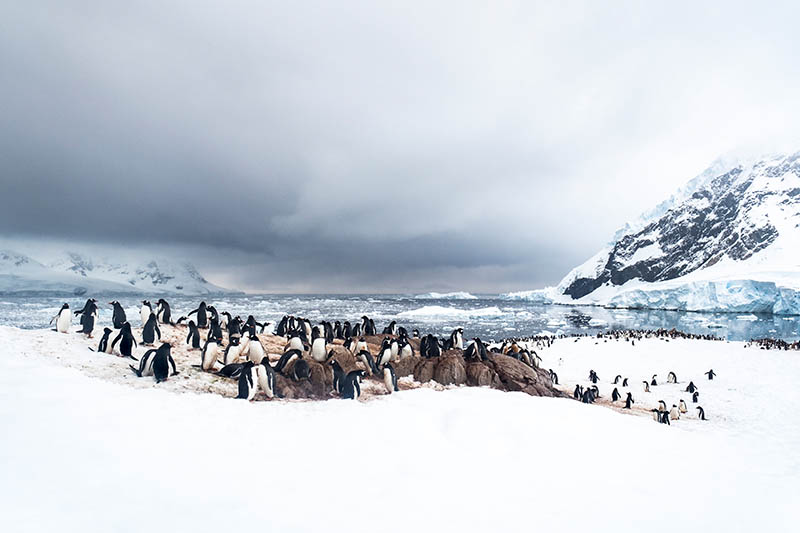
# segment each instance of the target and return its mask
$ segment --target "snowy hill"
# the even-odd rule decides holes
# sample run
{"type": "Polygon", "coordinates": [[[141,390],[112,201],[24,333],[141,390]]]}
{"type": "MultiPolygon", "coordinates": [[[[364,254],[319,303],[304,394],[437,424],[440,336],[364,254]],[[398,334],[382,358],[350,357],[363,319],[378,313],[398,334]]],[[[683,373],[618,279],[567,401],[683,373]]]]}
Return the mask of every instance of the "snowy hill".
{"type": "Polygon", "coordinates": [[[553,289],[508,294],[507,297],[635,308],[800,314],[800,157],[799,153],[774,156],[746,162],[717,162],[666,202],[618,232],[610,243],[586,262],[573,270],[553,289]]]}
{"type": "Polygon", "coordinates": [[[11,294],[42,292],[81,294],[89,292],[99,292],[133,294],[141,293],[150,294],[182,294],[193,295],[232,292],[207,282],[191,263],[177,263],[163,259],[151,260],[141,264],[117,263],[70,252],[47,265],[43,264],[28,256],[9,250],[0,251],[0,293],[11,294]]]}

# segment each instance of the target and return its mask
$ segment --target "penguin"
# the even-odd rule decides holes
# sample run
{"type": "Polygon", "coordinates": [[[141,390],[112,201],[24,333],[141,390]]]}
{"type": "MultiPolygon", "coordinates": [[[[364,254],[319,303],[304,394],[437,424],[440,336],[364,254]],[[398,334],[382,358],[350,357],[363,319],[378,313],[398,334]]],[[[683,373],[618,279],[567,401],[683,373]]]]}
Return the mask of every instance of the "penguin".
{"type": "Polygon", "coordinates": [[[611,384],[617,385],[622,377],[621,375],[617,375],[614,379],[613,383],[611,384]]]}
{"type": "Polygon", "coordinates": [[[191,349],[200,349],[200,334],[198,329],[194,321],[190,320],[188,324],[189,332],[186,341],[187,344],[191,344],[191,349]]]}
{"type": "Polygon", "coordinates": [[[354,336],[352,332],[352,327],[349,321],[345,321],[343,324],[342,329],[342,336],[347,339],[352,338],[350,337],[354,336]]]}
{"type": "Polygon", "coordinates": [[[121,329],[123,325],[127,320],[125,312],[122,306],[118,301],[115,300],[108,303],[113,307],[112,317],[113,329],[121,329]]]}
{"type": "Polygon", "coordinates": [[[623,381],[622,386],[624,387],[628,387],[628,378],[624,378],[623,381]]]}
{"type": "Polygon", "coordinates": [[[463,354],[464,359],[467,360],[486,361],[488,358],[487,351],[485,345],[480,338],[476,337],[477,338],[473,338],[473,342],[468,346],[466,350],[463,354]]]}
{"type": "Polygon", "coordinates": [[[698,412],[698,416],[700,420],[706,420],[704,409],[700,406],[697,406],[696,408],[698,412]]]}
{"type": "Polygon", "coordinates": [[[594,370],[590,370],[589,376],[589,380],[594,384],[596,384],[599,379],[599,378],[595,371],[594,370]]]}
{"type": "Polygon", "coordinates": [[[679,402],[679,407],[680,413],[685,414],[686,414],[688,410],[685,402],[683,401],[685,400],[680,399],[679,402]]]}
{"type": "Polygon", "coordinates": [[[223,337],[221,327],[218,316],[212,316],[209,321],[209,331],[208,336],[212,337],[221,341],[223,337]]]}
{"type": "Polygon", "coordinates": [[[320,336],[313,340],[311,346],[311,358],[318,362],[325,362],[327,358],[326,341],[325,337],[320,336]]]}
{"type": "Polygon", "coordinates": [[[288,343],[285,345],[284,350],[294,350],[305,351],[305,346],[303,341],[299,335],[292,334],[289,339],[288,343]]]}
{"type": "Polygon", "coordinates": [[[656,378],[657,374],[654,374],[652,378],[652,380],[650,384],[652,386],[657,386],[657,383],[656,378]]]}
{"type": "Polygon", "coordinates": [[[704,374],[707,375],[709,380],[713,380],[716,375],[713,370],[714,369],[710,369],[709,371],[704,374]]]}
{"type": "Polygon", "coordinates": [[[379,374],[379,369],[374,359],[368,350],[361,350],[356,356],[366,368],[368,373],[371,375],[375,375],[379,374]]]}
{"type": "Polygon", "coordinates": [[[86,302],[82,310],[75,310],[75,315],[81,315],[80,322],[81,328],[80,332],[91,338],[98,316],[98,308],[96,304],[96,300],[93,298],[89,298],[86,302]]]}
{"type": "Polygon", "coordinates": [[[579,399],[582,397],[583,393],[582,387],[578,384],[576,384],[573,394],[573,398],[575,399],[579,399]]]}
{"type": "Polygon", "coordinates": [[[396,339],[392,339],[390,342],[391,359],[393,360],[397,360],[399,352],[399,343],[396,339]]]}
{"type": "Polygon", "coordinates": [[[72,312],[71,312],[68,304],[64,303],[61,308],[59,312],[51,319],[50,324],[52,324],[55,320],[56,324],[55,331],[62,333],[68,333],[71,325],[72,317],[72,312]]]}
{"type": "Polygon", "coordinates": [[[558,376],[556,372],[555,372],[551,369],[549,369],[550,378],[551,380],[554,385],[558,385],[558,376]]]}
{"type": "Polygon", "coordinates": [[[332,367],[333,373],[333,391],[341,394],[341,388],[343,385],[345,377],[345,373],[341,366],[335,358],[329,357],[328,364],[332,367]]]}
{"type": "Polygon", "coordinates": [[[644,381],[642,382],[644,387],[643,388],[644,392],[650,392],[649,383],[646,381],[644,381]]]}
{"type": "Polygon", "coordinates": [[[374,323],[374,321],[366,316],[361,317],[362,322],[361,325],[365,336],[372,336],[376,335],[376,329],[374,323]]]}
{"type": "Polygon", "coordinates": [[[628,392],[627,395],[626,400],[625,409],[631,409],[631,405],[635,402],[630,392],[628,392]]]}
{"type": "Polygon", "coordinates": [[[142,300],[142,306],[140,310],[140,314],[142,327],[144,327],[149,319],[150,316],[153,312],[152,307],[150,302],[146,300],[142,300]]]}
{"type": "Polygon", "coordinates": [[[659,422],[663,424],[671,425],[670,423],[669,412],[665,411],[659,411],[659,422]]]}
{"type": "Polygon", "coordinates": [[[276,336],[285,336],[287,331],[287,327],[289,318],[288,315],[284,315],[277,325],[275,332],[276,336]]]}
{"type": "Polygon", "coordinates": [[[397,321],[393,320],[383,329],[383,334],[386,335],[396,335],[397,333],[397,327],[396,322],[397,321]]]}
{"type": "Polygon", "coordinates": [[[103,335],[100,340],[97,350],[99,352],[111,354],[112,352],[112,347],[110,343],[109,344],[109,339],[110,335],[113,330],[105,326],[103,335]]]}
{"type": "Polygon", "coordinates": [[[383,344],[379,351],[375,364],[376,368],[380,369],[381,366],[386,364],[390,362],[392,358],[391,347],[387,340],[385,339],[383,344]]]}
{"type": "Polygon", "coordinates": [[[460,327],[453,330],[445,343],[444,348],[445,351],[451,349],[463,349],[463,328],[460,327]]]}
{"type": "Polygon", "coordinates": [[[407,337],[404,336],[399,339],[399,347],[398,358],[403,359],[401,358],[411,357],[415,355],[414,349],[410,342],[408,341],[407,337]]]}
{"type": "Polygon", "coordinates": [[[654,408],[650,410],[652,414],[653,420],[659,422],[660,420],[660,413],[658,409],[654,408]]]}
{"type": "Polygon", "coordinates": [[[205,302],[202,300],[197,309],[191,311],[188,315],[190,318],[193,314],[197,314],[197,321],[196,323],[198,328],[206,328],[208,325],[208,317],[207,306],[205,302]]]}
{"type": "Polygon", "coordinates": [[[288,365],[294,358],[302,359],[302,352],[296,349],[292,349],[287,351],[282,354],[276,365],[274,370],[282,375],[284,370],[288,365]]]}
{"type": "Polygon", "coordinates": [[[233,317],[227,312],[222,314],[227,316],[226,327],[228,334],[229,340],[242,338],[242,328],[243,322],[239,316],[233,317]]]}
{"type": "Polygon", "coordinates": [[[615,387],[612,392],[611,398],[612,396],[612,402],[616,402],[621,396],[619,393],[617,388],[615,387]]]}
{"type": "Polygon", "coordinates": [[[696,391],[692,394],[692,399],[693,403],[698,403],[698,399],[699,393],[700,392],[696,391]]]}
{"type": "Polygon", "coordinates": [[[238,379],[238,392],[237,399],[245,399],[249,401],[252,401],[258,391],[258,370],[256,365],[251,360],[244,363],[238,379]]]}
{"type": "Polygon", "coordinates": [[[658,408],[660,412],[663,412],[667,410],[666,408],[666,404],[663,400],[659,400],[658,404],[659,406],[658,408]]]}
{"type": "Polygon", "coordinates": [[[437,338],[430,333],[421,339],[420,346],[420,355],[425,358],[430,358],[439,357],[441,354],[441,348],[437,338]]]}
{"type": "Polygon", "coordinates": [[[205,371],[209,371],[214,370],[215,365],[216,365],[220,349],[218,338],[212,337],[210,333],[203,347],[201,354],[201,363],[200,367],[205,371]]]}
{"type": "Polygon", "coordinates": [[[240,375],[246,363],[233,363],[226,365],[215,373],[218,375],[230,378],[238,378],[240,375]]]}
{"type": "Polygon", "coordinates": [[[686,389],[685,388],[685,392],[694,393],[697,389],[698,388],[694,385],[693,381],[690,381],[690,382],[686,389]]]}
{"type": "Polygon", "coordinates": [[[248,343],[249,339],[245,337],[244,342],[238,337],[232,337],[223,354],[223,365],[226,365],[234,363],[238,363],[241,355],[247,349],[249,349],[248,343]]]}
{"type": "Polygon", "coordinates": [[[242,327],[242,332],[245,332],[255,336],[256,332],[256,326],[260,327],[262,332],[268,323],[260,323],[256,321],[253,315],[249,315],[247,319],[244,323],[242,327]]]}
{"type": "Polygon", "coordinates": [[[296,382],[303,380],[310,380],[311,374],[311,370],[308,363],[303,359],[299,358],[295,363],[292,369],[291,378],[296,382]]]}
{"type": "Polygon", "coordinates": [[[145,345],[152,345],[155,341],[157,335],[159,342],[161,339],[161,333],[158,324],[156,315],[152,312],[151,312],[148,319],[144,325],[142,333],[142,343],[145,345]]]}
{"type": "Polygon", "coordinates": [[[419,330],[415,328],[415,329],[412,330],[412,338],[420,338],[420,334],[419,330]]]}
{"type": "Polygon", "coordinates": [[[157,301],[157,310],[156,314],[159,321],[164,324],[172,324],[171,319],[171,310],[168,302],[162,298],[157,301]]]}
{"type": "Polygon", "coordinates": [[[353,370],[346,375],[342,387],[341,397],[347,399],[352,399],[357,400],[361,393],[359,382],[364,376],[365,372],[362,370],[353,370]]]}
{"type": "Polygon", "coordinates": [[[673,383],[673,384],[677,383],[677,377],[675,373],[671,371],[670,371],[668,375],[667,382],[669,383],[673,383]]]}
{"type": "Polygon", "coordinates": [[[146,352],[140,361],[138,369],[129,364],[129,368],[139,377],[153,375],[157,384],[167,380],[170,375],[177,375],[178,373],[175,362],[171,354],[171,348],[170,344],[165,342],[157,349],[151,349],[146,352]],[[170,374],[170,366],[173,372],[170,374]]]}
{"type": "Polygon", "coordinates": [[[399,391],[397,384],[397,380],[396,375],[394,369],[391,364],[385,364],[383,371],[383,376],[384,384],[389,394],[399,391]]]}
{"type": "Polygon", "coordinates": [[[248,350],[247,354],[249,360],[255,364],[259,364],[263,358],[266,354],[264,348],[256,334],[251,334],[248,344],[248,350]]]}
{"type": "Polygon", "coordinates": [[[264,357],[259,365],[257,365],[256,372],[259,387],[263,390],[266,396],[271,399],[275,397],[275,373],[272,367],[270,366],[268,357],[264,357]]]}
{"type": "Polygon", "coordinates": [[[119,350],[122,357],[130,358],[136,360],[136,359],[132,354],[132,347],[138,345],[131,331],[130,323],[126,322],[121,325],[119,333],[112,343],[112,351],[117,342],[120,342],[119,350]]]}

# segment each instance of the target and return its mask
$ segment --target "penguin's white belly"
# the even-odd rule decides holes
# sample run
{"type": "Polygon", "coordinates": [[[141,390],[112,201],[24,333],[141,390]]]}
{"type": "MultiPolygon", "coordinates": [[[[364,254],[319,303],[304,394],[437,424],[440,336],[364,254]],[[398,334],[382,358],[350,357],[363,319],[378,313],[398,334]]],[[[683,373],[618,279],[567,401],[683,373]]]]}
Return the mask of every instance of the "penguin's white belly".
{"type": "Polygon", "coordinates": [[[264,351],[260,343],[256,342],[249,342],[248,356],[249,360],[256,364],[260,364],[260,363],[264,356],[264,351]]]}
{"type": "Polygon", "coordinates": [[[679,412],[677,408],[673,408],[670,412],[670,419],[673,420],[678,420],[680,417],[679,412]]]}
{"type": "Polygon", "coordinates": [[[205,353],[203,358],[202,365],[203,370],[212,370],[217,360],[218,355],[219,351],[219,345],[215,343],[209,343],[206,347],[205,353]]]}
{"type": "Polygon", "coordinates": [[[312,344],[311,355],[312,359],[318,362],[324,362],[326,359],[326,344],[324,338],[317,338],[312,344]]]}
{"type": "Polygon", "coordinates": [[[248,398],[247,396],[248,401],[253,400],[258,391],[259,383],[258,372],[258,368],[259,364],[250,369],[250,373],[252,384],[248,392],[248,398]]]}
{"type": "Polygon", "coordinates": [[[397,343],[391,343],[390,348],[391,356],[394,360],[397,356],[399,351],[399,347],[397,343]]]}
{"type": "Polygon", "coordinates": [[[257,367],[257,377],[259,386],[265,393],[268,398],[273,398],[274,396],[273,388],[270,383],[269,376],[268,372],[264,366],[259,364],[257,367]]]}
{"type": "Polygon", "coordinates": [[[71,311],[68,309],[64,309],[66,310],[61,311],[59,315],[57,320],[56,327],[57,331],[63,333],[68,333],[71,322],[71,311]]]}
{"type": "Polygon", "coordinates": [[[457,334],[456,336],[456,340],[455,347],[459,349],[463,349],[463,339],[461,334],[457,334]]]}
{"type": "Polygon", "coordinates": [[[142,376],[151,376],[155,373],[153,371],[153,367],[155,356],[155,354],[150,354],[144,363],[144,367],[142,371],[142,376]]]}
{"type": "Polygon", "coordinates": [[[384,369],[384,383],[387,390],[390,394],[394,391],[392,376],[390,371],[386,369],[384,369]]]}
{"type": "Polygon", "coordinates": [[[151,314],[150,308],[143,306],[141,309],[140,313],[141,317],[142,326],[143,328],[149,318],[150,312],[151,314]]]}
{"type": "Polygon", "coordinates": [[[225,365],[239,362],[240,356],[242,349],[242,345],[236,346],[230,346],[224,361],[225,365]]]}
{"type": "Polygon", "coordinates": [[[289,350],[296,349],[301,351],[302,353],[304,347],[303,346],[302,340],[298,337],[292,337],[289,341],[288,351],[289,350]]]}

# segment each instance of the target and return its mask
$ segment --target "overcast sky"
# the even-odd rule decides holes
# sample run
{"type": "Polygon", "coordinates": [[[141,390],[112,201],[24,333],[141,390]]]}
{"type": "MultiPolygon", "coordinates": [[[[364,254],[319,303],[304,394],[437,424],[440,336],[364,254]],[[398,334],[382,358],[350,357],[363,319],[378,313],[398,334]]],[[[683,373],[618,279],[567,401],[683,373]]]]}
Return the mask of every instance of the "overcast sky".
{"type": "Polygon", "coordinates": [[[438,290],[502,291],[551,285],[604,244],[619,226],[659,202],[721,155],[739,150],[800,150],[800,36],[798,3],[708,2],[392,2],[210,2],[146,2],[5,2],[0,5],[0,236],[11,241],[43,241],[56,248],[81,245],[118,246],[191,258],[212,281],[246,290],[355,292],[438,290]]]}

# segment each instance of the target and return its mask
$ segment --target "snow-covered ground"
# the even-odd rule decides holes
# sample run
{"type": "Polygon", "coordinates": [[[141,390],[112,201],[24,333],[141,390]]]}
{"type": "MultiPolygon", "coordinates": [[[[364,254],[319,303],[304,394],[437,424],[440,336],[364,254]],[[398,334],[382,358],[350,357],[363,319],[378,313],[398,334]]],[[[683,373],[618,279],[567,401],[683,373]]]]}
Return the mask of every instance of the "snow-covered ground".
{"type": "Polygon", "coordinates": [[[610,382],[617,373],[628,376],[633,384],[658,372],[660,381],[673,369],[681,382],[675,386],[659,385],[649,396],[634,385],[635,407],[648,407],[661,398],[674,403],[690,378],[698,385],[709,420],[701,423],[693,415],[668,426],[601,406],[469,387],[443,391],[421,388],[359,402],[335,400],[324,402],[246,402],[211,394],[176,394],[146,378],[136,380],[137,388],[88,377],[86,371],[97,364],[79,336],[0,327],[0,407],[2,476],[0,506],[6,531],[104,531],[174,530],[215,531],[257,528],[268,531],[461,531],[510,530],[595,531],[792,531],[800,513],[796,505],[800,475],[797,379],[800,359],[796,353],[744,348],[742,343],[646,340],[633,347],[622,341],[560,340],[541,353],[545,364],[558,372],[565,389],[597,370],[603,396],[610,395],[610,382]],[[719,377],[710,383],[701,375],[712,366],[719,377]]]}

